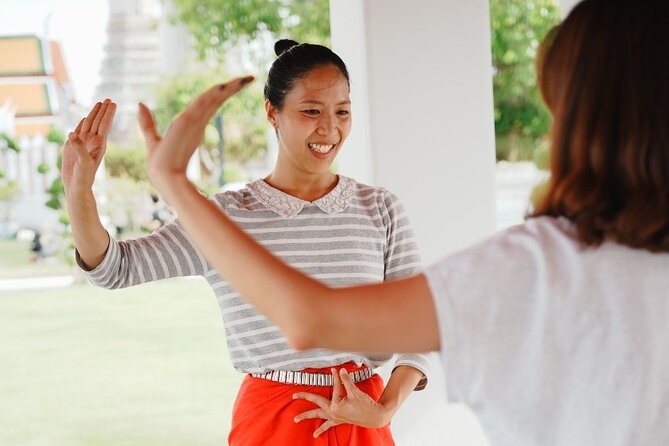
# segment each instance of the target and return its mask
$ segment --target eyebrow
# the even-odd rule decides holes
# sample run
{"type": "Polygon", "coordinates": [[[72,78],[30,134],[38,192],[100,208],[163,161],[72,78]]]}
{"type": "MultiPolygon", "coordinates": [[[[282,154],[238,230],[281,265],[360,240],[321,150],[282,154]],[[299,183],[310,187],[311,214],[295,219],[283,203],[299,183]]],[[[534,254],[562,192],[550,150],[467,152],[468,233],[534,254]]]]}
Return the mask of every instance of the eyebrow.
{"type": "MultiPolygon", "coordinates": [[[[324,102],[313,99],[307,99],[299,102],[301,103],[299,104],[311,104],[324,105],[324,102]]],[[[350,105],[352,101],[348,100],[345,100],[347,101],[342,101],[336,104],[337,105],[350,105]]]]}

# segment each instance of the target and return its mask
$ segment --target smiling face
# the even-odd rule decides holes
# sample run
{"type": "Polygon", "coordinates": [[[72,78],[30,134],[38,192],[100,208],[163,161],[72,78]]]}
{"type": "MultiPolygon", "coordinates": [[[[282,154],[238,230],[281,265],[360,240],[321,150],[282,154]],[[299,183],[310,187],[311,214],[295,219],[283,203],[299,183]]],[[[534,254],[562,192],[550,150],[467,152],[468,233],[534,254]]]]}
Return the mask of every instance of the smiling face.
{"type": "Polygon", "coordinates": [[[276,130],[279,143],[279,151],[277,167],[287,172],[303,174],[328,174],[330,167],[342,145],[350,132],[351,124],[351,107],[348,82],[339,69],[331,65],[324,65],[312,70],[304,77],[296,81],[293,88],[286,96],[282,108],[278,109],[266,101],[267,118],[276,130]]]}

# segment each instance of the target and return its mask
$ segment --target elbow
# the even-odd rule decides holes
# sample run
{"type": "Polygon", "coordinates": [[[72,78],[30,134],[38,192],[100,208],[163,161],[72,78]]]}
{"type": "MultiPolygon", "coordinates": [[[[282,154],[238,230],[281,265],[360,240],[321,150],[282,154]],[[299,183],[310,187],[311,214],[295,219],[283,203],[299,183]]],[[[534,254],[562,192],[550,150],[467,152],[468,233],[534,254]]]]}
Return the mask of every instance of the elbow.
{"type": "Polygon", "coordinates": [[[302,351],[317,348],[317,344],[316,340],[314,336],[308,333],[301,332],[301,333],[295,332],[286,335],[289,343],[292,348],[298,351],[302,351]]]}
{"type": "Polygon", "coordinates": [[[288,312],[290,317],[285,327],[284,331],[287,339],[292,348],[299,351],[327,347],[324,336],[327,332],[330,325],[328,307],[327,303],[330,297],[329,294],[330,288],[323,285],[319,284],[318,288],[310,293],[301,305],[288,312]]]}

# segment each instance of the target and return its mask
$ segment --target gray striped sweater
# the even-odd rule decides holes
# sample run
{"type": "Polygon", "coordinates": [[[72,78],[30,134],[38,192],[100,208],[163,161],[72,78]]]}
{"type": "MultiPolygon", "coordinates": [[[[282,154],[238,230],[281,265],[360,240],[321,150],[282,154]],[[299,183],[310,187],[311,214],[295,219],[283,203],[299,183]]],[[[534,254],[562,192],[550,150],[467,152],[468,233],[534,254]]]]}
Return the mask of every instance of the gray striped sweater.
{"type": "MultiPolygon", "coordinates": [[[[276,255],[294,267],[331,286],[340,286],[384,281],[414,274],[420,269],[420,258],[413,232],[403,206],[393,194],[384,189],[356,183],[353,179],[340,175],[338,185],[328,194],[313,202],[304,201],[275,189],[262,180],[256,180],[241,190],[216,194],[213,199],[231,219],[276,255]]],[[[111,240],[105,257],[98,267],[84,273],[93,284],[112,289],[173,277],[200,275],[205,278],[215,293],[224,322],[230,358],[236,370],[248,373],[275,370],[299,370],[309,367],[326,367],[351,361],[375,368],[392,358],[388,355],[337,352],[321,349],[298,351],[292,349],[279,329],[258,313],[213,269],[195,247],[177,220],[146,237],[124,241],[111,240]]],[[[420,370],[427,376],[428,360],[426,355],[402,354],[397,357],[395,366],[410,365],[420,370]]]]}

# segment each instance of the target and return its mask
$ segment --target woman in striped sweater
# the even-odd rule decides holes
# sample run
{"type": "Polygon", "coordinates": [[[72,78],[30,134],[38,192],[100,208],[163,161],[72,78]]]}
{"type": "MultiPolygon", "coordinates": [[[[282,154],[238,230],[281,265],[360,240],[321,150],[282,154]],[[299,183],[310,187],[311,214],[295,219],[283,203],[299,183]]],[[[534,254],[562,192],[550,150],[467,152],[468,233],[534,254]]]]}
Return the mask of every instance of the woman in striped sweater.
{"type": "MultiPolygon", "coordinates": [[[[104,154],[105,141],[113,119],[115,104],[109,100],[98,104],[69,136],[64,150],[63,177],[75,241],[77,261],[91,282],[107,288],[120,288],[171,277],[201,275],[208,281],[218,300],[224,322],[231,361],[236,369],[246,374],[235,404],[229,441],[231,445],[310,444],[393,445],[389,423],[396,410],[414,389],[422,389],[426,384],[427,357],[419,354],[399,354],[387,385],[373,370],[391,359],[390,354],[346,353],[325,350],[295,351],[277,327],[247,304],[236,290],[205,259],[182,229],[179,219],[145,238],[117,242],[100,225],[91,188],[96,170],[104,154]],[[339,369],[350,371],[352,380],[339,381],[339,369]],[[347,404],[334,409],[346,386],[347,404]]],[[[353,179],[329,171],[351,128],[351,108],[348,71],[343,61],[326,47],[281,40],[274,46],[278,57],[271,67],[264,90],[267,119],[274,128],[280,146],[276,165],[267,178],[252,181],[243,190],[218,194],[211,199],[215,205],[274,254],[315,279],[332,286],[372,283],[409,276],[419,271],[420,261],[412,229],[402,204],[387,190],[358,183],[353,179]]],[[[245,78],[232,85],[217,87],[222,94],[230,95],[252,79],[245,78]]],[[[199,109],[213,113],[220,103],[207,102],[199,109]]],[[[140,116],[152,122],[149,111],[140,104],[140,116]]],[[[201,126],[179,129],[197,133],[201,126]]],[[[269,297],[277,291],[269,286],[265,291],[269,297]]]]}

